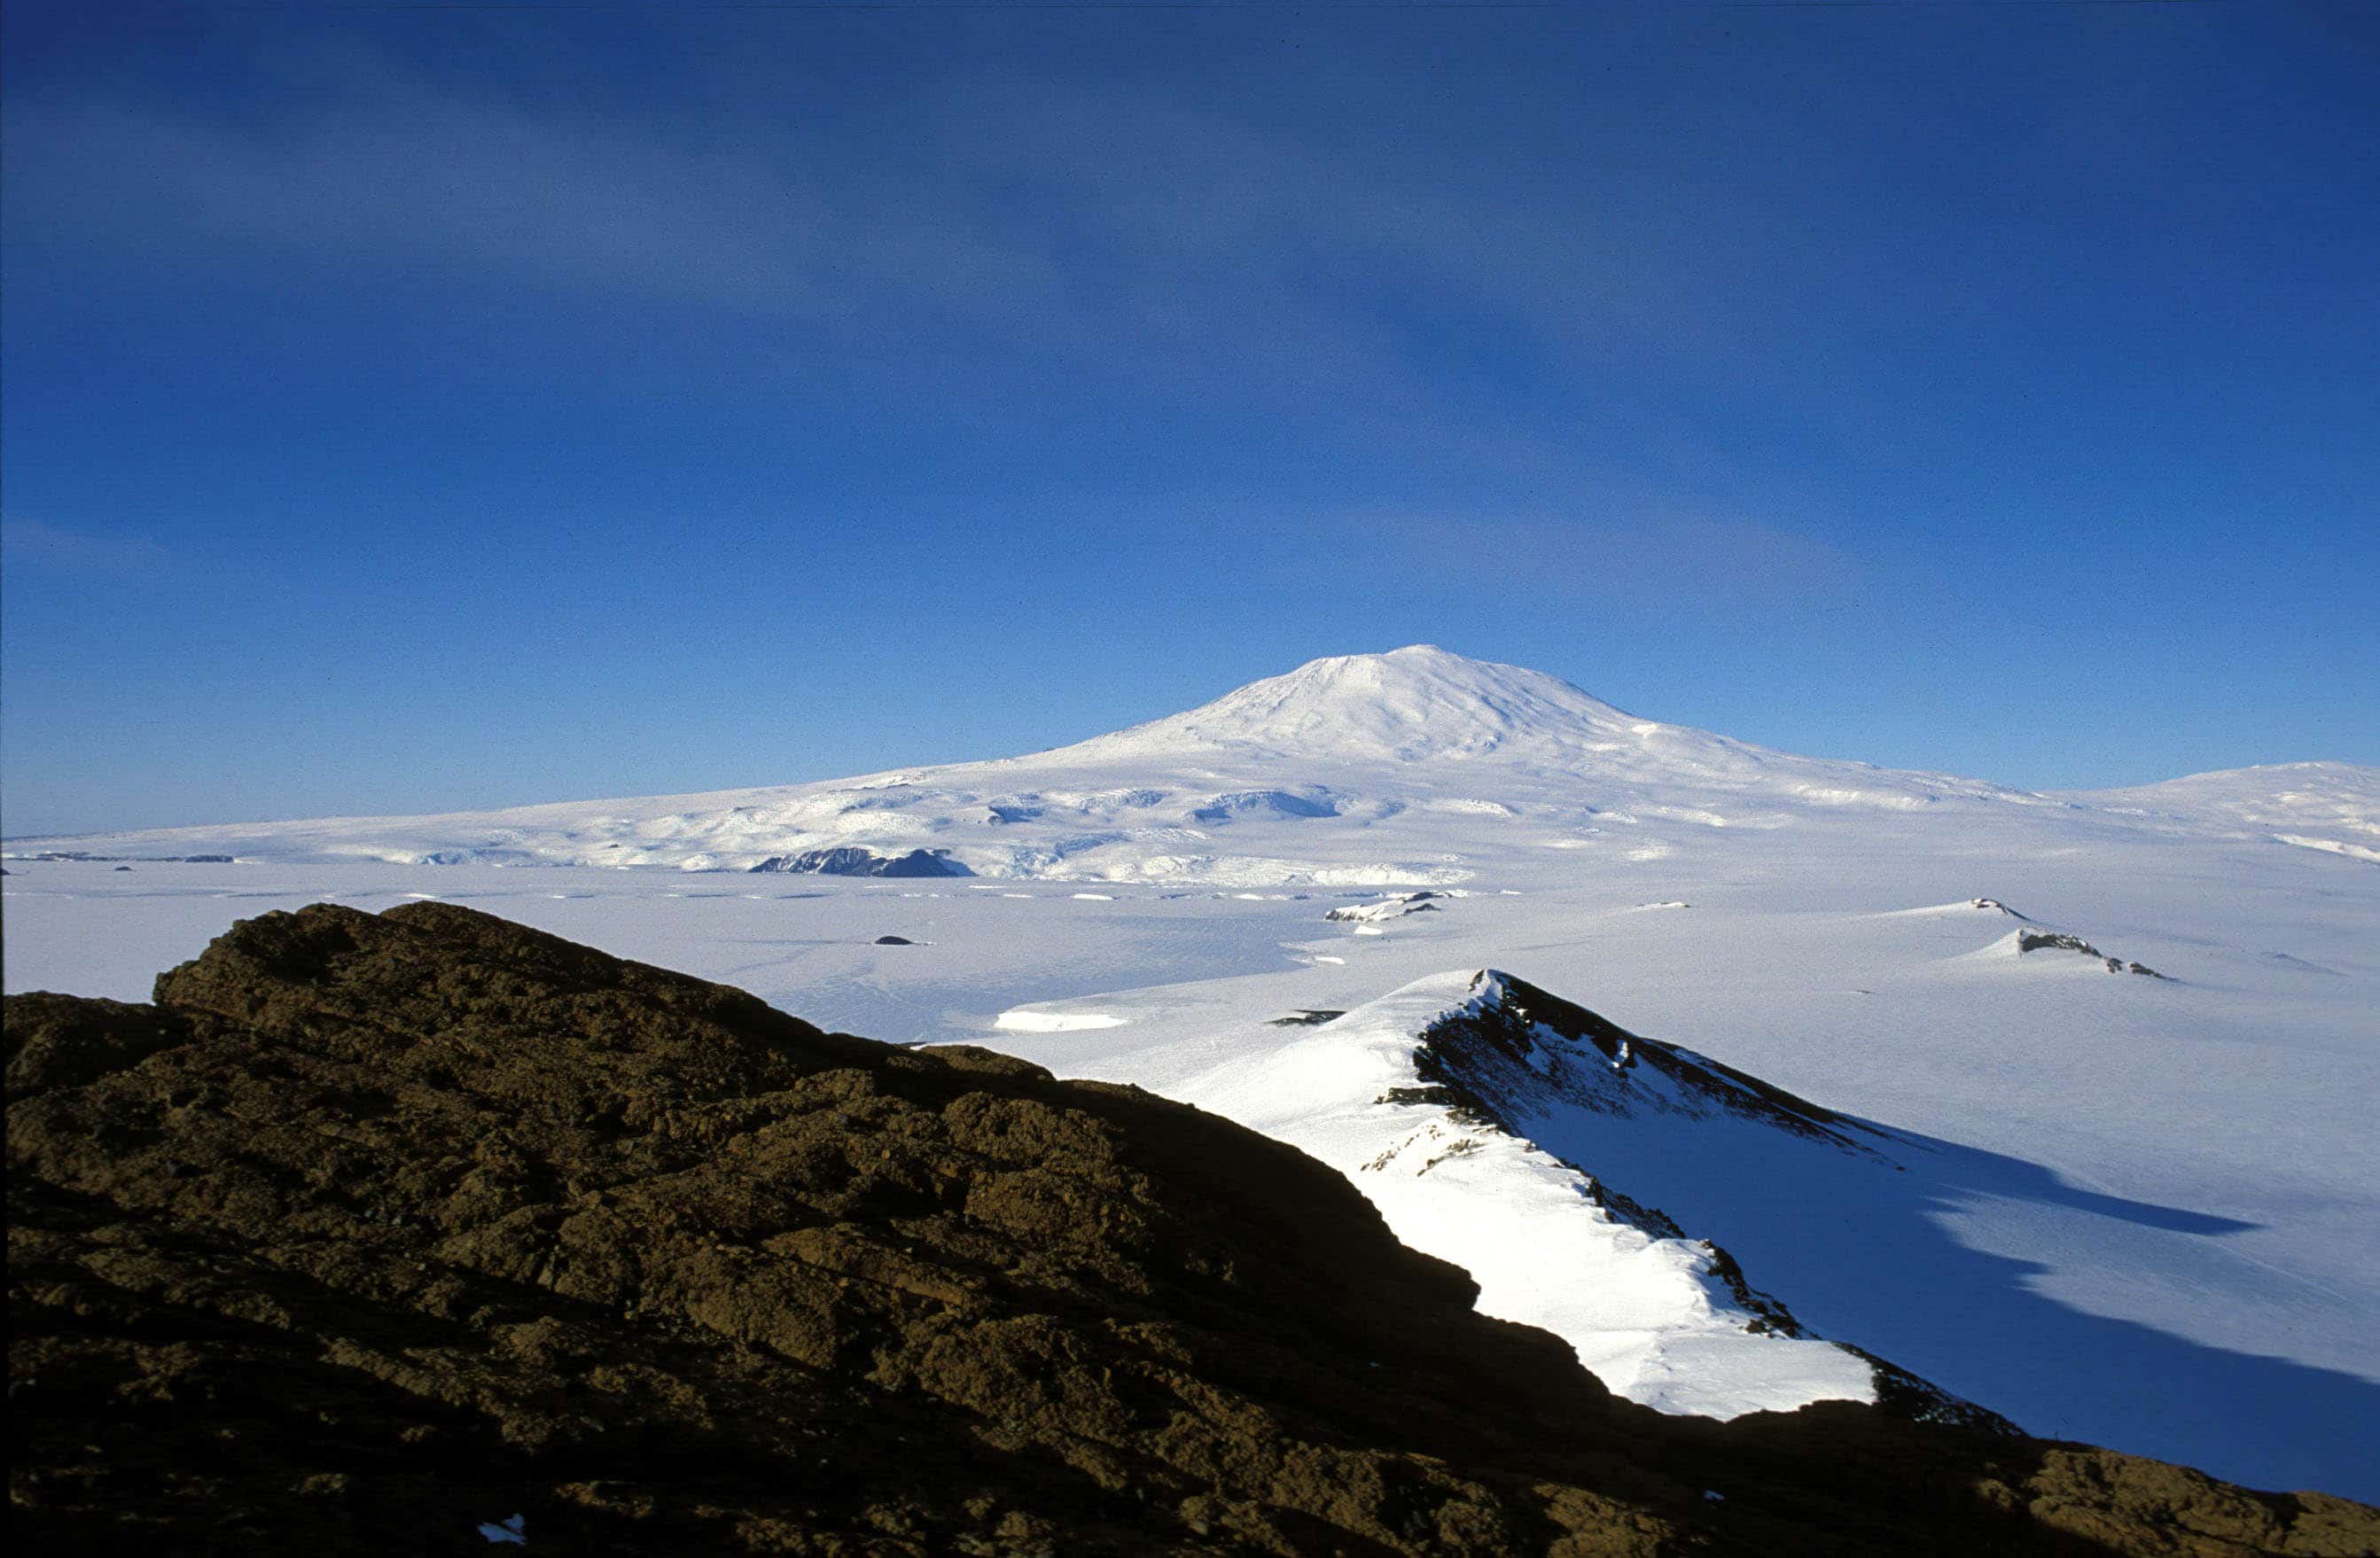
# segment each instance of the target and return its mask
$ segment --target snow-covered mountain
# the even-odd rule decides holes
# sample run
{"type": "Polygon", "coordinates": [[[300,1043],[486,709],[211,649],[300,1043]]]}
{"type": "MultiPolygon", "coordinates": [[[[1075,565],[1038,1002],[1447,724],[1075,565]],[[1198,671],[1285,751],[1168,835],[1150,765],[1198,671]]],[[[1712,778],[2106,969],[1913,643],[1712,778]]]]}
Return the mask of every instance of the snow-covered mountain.
{"type": "Polygon", "coordinates": [[[1639,719],[1542,672],[1461,657],[1432,646],[1413,646],[1383,654],[1330,657],[1244,686],[1196,709],[1042,755],[1047,759],[1068,762],[1173,765],[1194,756],[1346,763],[1475,759],[1570,766],[1626,754],[1655,730],[1709,743],[1718,739],[1639,719]]]}
{"type": "Polygon", "coordinates": [[[1633,717],[1550,675],[1415,646],[1382,654],[1329,658],[1240,688],[1199,708],[1067,747],[1015,758],[901,770],[824,783],[413,817],[345,818],[11,841],[9,853],[293,861],[590,865],[1249,886],[1444,885],[1471,879],[1486,862],[1548,850],[1620,850],[1656,859],[1677,848],[1671,834],[1853,826],[1948,807],[2008,815],[2078,810],[2116,826],[2229,833],[2252,826],[2283,841],[2369,858],[2380,835],[2380,774],[2341,764],[2243,771],[2131,791],[2046,797],[1978,780],[1786,755],[1701,731],[1633,717]]]}
{"type": "Polygon", "coordinates": [[[1840,1395],[1941,1411],[1970,1401],[2039,1431],[2197,1463],[2242,1481],[2380,1495],[2380,1145],[2368,1117],[2379,1091],[2380,771],[2331,763],[2242,770],[2119,791],[2052,794],[1781,753],[1626,714],[1551,676],[1419,647],[1317,661],[1185,713],[1050,752],[806,785],[423,817],[348,818],[10,841],[6,985],[134,999],[238,915],[328,899],[371,909],[410,898],[454,898],[613,952],[741,986],[818,1023],[894,1042],[990,1044],[1072,1076],[1134,1083],[1237,1117],[1340,1167],[1408,1241],[1471,1269],[1489,1311],[1555,1329],[1617,1390],[1670,1409],[1721,1416],[1840,1395]]]}

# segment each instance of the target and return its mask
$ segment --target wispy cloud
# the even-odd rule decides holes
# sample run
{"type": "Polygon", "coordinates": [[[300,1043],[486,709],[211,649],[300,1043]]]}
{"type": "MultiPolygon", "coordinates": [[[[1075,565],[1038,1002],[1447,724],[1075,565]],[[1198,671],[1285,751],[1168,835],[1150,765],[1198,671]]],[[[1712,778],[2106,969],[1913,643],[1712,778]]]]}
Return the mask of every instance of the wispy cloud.
{"type": "Polygon", "coordinates": [[[37,519],[12,516],[0,517],[0,550],[10,567],[21,566],[79,574],[126,578],[165,574],[176,568],[181,561],[170,549],[145,537],[68,527],[37,519]]]}
{"type": "Polygon", "coordinates": [[[1392,511],[1341,513],[1331,523],[1352,540],[1361,537],[1393,567],[1453,584],[1492,587],[1526,597],[1608,602],[1629,597],[1632,609],[1693,612],[1727,611],[1755,606],[1821,604],[1851,596],[1870,575],[1862,560],[1825,537],[1738,514],[1682,512],[1655,505],[1606,505],[1601,513],[1490,514],[1392,511]]]}
{"type": "MultiPolygon", "coordinates": [[[[607,293],[710,301],[764,312],[808,313],[844,306],[890,262],[912,289],[938,284],[884,249],[884,236],[823,188],[800,157],[737,148],[699,154],[598,122],[572,123],[457,99],[427,97],[334,107],[276,128],[238,127],[135,104],[32,108],[10,116],[20,231],[235,262],[268,249],[324,268],[396,270],[442,265],[466,266],[607,293]]],[[[951,278],[1002,272],[954,232],[941,250],[951,278]]]]}
{"type": "Polygon", "coordinates": [[[304,83],[245,116],[146,99],[12,102],[6,107],[11,241],[83,255],[137,286],[208,284],[208,274],[347,292],[368,311],[452,293],[457,280],[616,312],[638,328],[587,346],[593,367],[628,380],[685,320],[749,347],[714,364],[724,375],[851,379],[897,406],[908,397],[996,401],[1002,416],[1129,404],[1145,426],[1220,407],[1270,415],[1320,459],[1348,462],[1340,490],[1371,490],[1376,470],[1429,466],[1475,510],[1496,495],[1540,494],[1554,518],[1473,522],[1472,553],[1550,559],[1559,578],[1618,567],[1680,591],[1738,597],[1843,577],[1840,555],[1799,532],[1737,516],[1757,485],[1727,479],[1738,460],[1711,407],[1754,404],[1791,420],[1864,425],[1841,378],[1813,371],[1791,340],[1851,279],[1810,244],[1770,249],[1763,284],[1791,290],[1810,278],[1767,274],[1789,263],[1826,272],[1788,311],[1737,285],[1748,230],[1787,219],[1730,173],[1749,134],[1734,124],[1608,115],[1608,164],[1446,155],[1428,136],[1346,130],[1320,114],[1284,124],[1164,88],[987,66],[900,85],[862,113],[807,114],[750,94],[716,112],[598,114],[584,102],[541,106],[351,58],[313,62],[304,83]],[[1641,504],[1571,501],[1596,483],[1595,459],[1624,445],[1638,468],[1693,473],[1641,504]],[[1703,170],[1695,179],[1650,178],[1644,163],[1668,157],[1703,170]],[[1715,517],[1677,500],[1695,489],[1735,500],[1715,517]]]}
{"type": "Polygon", "coordinates": [[[348,65],[346,79],[316,79],[271,119],[235,120],[135,101],[12,103],[6,115],[12,235],[181,267],[271,265],[294,278],[366,288],[426,270],[512,278],[633,306],[670,303],[729,309],[835,344],[947,351],[970,340],[1064,359],[1104,376],[1302,400],[1319,395],[1406,417],[1425,417],[1446,393],[1428,356],[1440,320],[1462,320],[1496,349],[1571,358],[1582,372],[1661,348],[1747,356],[1751,321],[1711,320],[1687,275],[1703,247],[1618,179],[1550,180],[1524,167],[1485,178],[1371,140],[1350,145],[1093,81],[989,71],[917,86],[862,124],[755,115],[614,117],[524,107],[348,65]]]}

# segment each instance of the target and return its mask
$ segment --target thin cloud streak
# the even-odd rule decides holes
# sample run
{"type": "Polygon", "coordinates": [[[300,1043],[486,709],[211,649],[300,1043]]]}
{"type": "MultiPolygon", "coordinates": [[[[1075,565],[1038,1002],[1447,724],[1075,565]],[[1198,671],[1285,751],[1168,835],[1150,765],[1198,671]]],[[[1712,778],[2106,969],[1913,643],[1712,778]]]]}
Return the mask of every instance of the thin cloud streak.
{"type": "Polygon", "coordinates": [[[1440,584],[1489,587],[1535,599],[1606,603],[1625,596],[1632,612],[1727,612],[1762,606],[1824,604],[1849,598],[1873,578],[1869,565],[1827,538],[1742,516],[1674,512],[1612,504],[1599,516],[1539,513],[1493,514],[1383,511],[1334,515],[1330,528],[1352,542],[1361,537],[1388,574],[1422,571],[1440,584]]]}
{"type": "Polygon", "coordinates": [[[674,122],[565,118],[366,75],[271,124],[235,125],[131,103],[20,103],[6,112],[12,235],[123,261],[238,268],[263,255],[288,282],[364,289],[419,272],[505,274],[596,299],[729,310],[840,351],[948,353],[954,339],[1179,395],[1232,392],[1301,405],[1321,395],[1416,425],[1452,408],[1428,357],[1440,320],[1463,320],[1497,349],[1551,356],[1590,375],[1653,350],[1732,378],[1760,351],[1753,320],[1718,319],[1691,300],[1696,234],[1710,213],[1649,208],[1615,177],[1572,187],[1522,169],[1492,186],[1369,147],[1355,151],[1153,97],[1095,86],[989,73],[931,88],[861,127],[745,120],[697,133],[674,122]]]}
{"type": "Polygon", "coordinates": [[[163,575],[182,566],[184,560],[171,549],[145,537],[68,527],[42,520],[9,516],[0,520],[0,550],[8,564],[73,574],[121,578],[163,575]]]}

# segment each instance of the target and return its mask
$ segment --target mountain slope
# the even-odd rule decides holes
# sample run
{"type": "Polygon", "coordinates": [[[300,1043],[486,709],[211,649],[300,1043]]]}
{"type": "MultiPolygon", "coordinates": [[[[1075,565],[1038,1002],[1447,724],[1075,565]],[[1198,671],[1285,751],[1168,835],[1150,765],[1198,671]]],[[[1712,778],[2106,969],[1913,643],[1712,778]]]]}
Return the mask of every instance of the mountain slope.
{"type": "Polygon", "coordinates": [[[425,903],[375,916],[325,906],[245,922],[159,982],[152,1007],[23,995],[7,1001],[13,1528],[43,1551],[449,1552],[515,1536],[574,1552],[1643,1553],[2334,1553],[2370,1550],[2380,1513],[2319,1494],[2262,1495],[2114,1453],[1903,1421],[1845,1405],[1725,1424],[1664,1418],[1612,1400],[1546,1335],[1475,1316],[1461,1274],[1396,1245],[1342,1178],[1282,1145],[1135,1090],[1073,1083],[981,1050],[923,1055],[814,1030],[739,992],[627,962],[469,911],[425,903]]]}
{"type": "Polygon", "coordinates": [[[2380,770],[2337,762],[2305,762],[2204,773],[2129,789],[2070,792],[2068,798],[2081,804],[2138,817],[2154,827],[2231,829],[2368,862],[2380,862],[2380,770]]]}
{"type": "MultiPolygon", "coordinates": [[[[2238,835],[2242,801],[2192,801],[2177,788],[2156,810],[2132,792],[2047,798],[1981,781],[1789,755],[1628,715],[1553,677],[1417,646],[1383,654],[1330,658],[1239,689],[1200,708],[1047,753],[802,785],[402,818],[339,818],[10,841],[14,859],[73,853],[93,858],[586,865],[882,875],[925,852],[935,874],[1245,887],[1446,885],[1558,849],[1615,850],[1655,860],[1678,851],[1677,832],[1742,839],[1782,829],[1855,845],[1876,826],[1952,815],[1985,829],[2092,827],[2238,835]]],[[[2326,824],[2289,840],[2354,854],[2369,846],[2326,824]]],[[[2341,768],[2335,784],[2358,796],[2380,788],[2368,770],[2341,768]]],[[[2351,827],[2380,827],[2367,805],[2351,827]]]]}

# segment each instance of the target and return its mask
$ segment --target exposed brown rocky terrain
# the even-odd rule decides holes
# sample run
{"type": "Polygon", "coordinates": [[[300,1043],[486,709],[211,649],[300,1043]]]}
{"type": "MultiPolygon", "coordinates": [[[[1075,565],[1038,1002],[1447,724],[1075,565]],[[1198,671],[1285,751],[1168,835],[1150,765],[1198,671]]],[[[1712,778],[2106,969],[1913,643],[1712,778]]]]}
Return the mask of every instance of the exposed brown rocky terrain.
{"type": "Polygon", "coordinates": [[[1130,1088],[1071,1082],[980,1050],[910,1051],[818,1031],[739,992],[616,960],[456,906],[419,902],[376,916],[324,905],[243,923],[158,984],[153,1007],[34,994],[6,1002],[12,1530],[23,1551],[500,1552],[477,1528],[520,1514],[529,1552],[890,1553],[2359,1553],[2380,1546],[2380,1512],[2317,1494],[2260,1494],[2107,1451],[1909,1422],[1849,1404],[1718,1423],[1666,1418],[1612,1398],[1551,1335],[1473,1314],[1467,1276],[1399,1245],[1343,1178],[1284,1145],[1130,1088]]]}

